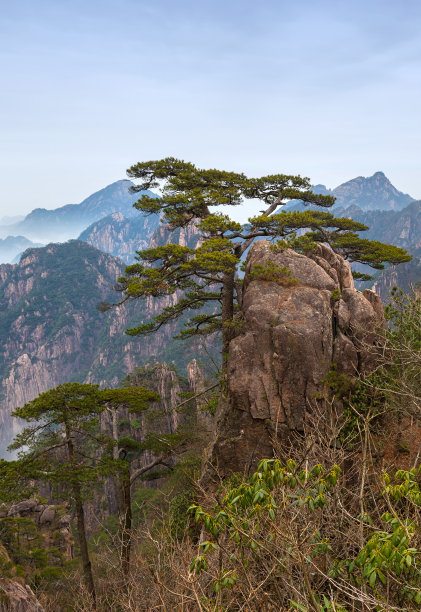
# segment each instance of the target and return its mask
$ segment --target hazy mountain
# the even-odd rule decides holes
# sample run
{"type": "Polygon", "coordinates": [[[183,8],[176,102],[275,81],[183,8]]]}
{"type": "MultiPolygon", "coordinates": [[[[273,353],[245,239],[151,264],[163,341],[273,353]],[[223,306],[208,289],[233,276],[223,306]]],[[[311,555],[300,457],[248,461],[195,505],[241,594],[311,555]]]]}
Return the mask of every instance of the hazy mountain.
{"type": "MultiPolygon", "coordinates": [[[[376,278],[375,288],[384,300],[389,295],[390,289],[396,284],[407,290],[411,283],[421,281],[419,257],[419,250],[421,246],[421,201],[415,201],[412,197],[397,190],[382,172],[377,172],[369,178],[357,177],[331,190],[320,184],[313,187],[314,193],[336,196],[335,205],[329,210],[336,216],[351,218],[368,226],[369,230],[361,232],[361,237],[376,240],[404,248],[414,257],[414,261],[392,267],[381,272],[377,272],[367,266],[355,264],[355,268],[362,272],[370,274],[376,278]]],[[[302,203],[295,201],[286,206],[287,210],[307,210],[302,203]]],[[[366,288],[372,285],[372,283],[357,283],[362,288],[366,288]]],[[[308,207],[315,209],[319,207],[308,207]]]]}
{"type": "MultiPolygon", "coordinates": [[[[401,210],[415,200],[411,196],[400,191],[394,187],[384,173],[379,171],[370,177],[357,177],[338,186],[331,190],[324,185],[320,184],[316,185],[312,188],[313,192],[325,195],[333,195],[336,199],[335,204],[331,210],[336,214],[336,209],[340,208],[344,209],[353,206],[357,206],[364,211],[374,210],[391,211],[401,210]]],[[[305,210],[304,206],[295,201],[290,203],[287,207],[299,210],[305,210]]]]}
{"type": "Polygon", "coordinates": [[[368,226],[369,230],[362,232],[361,236],[372,240],[376,240],[404,248],[412,253],[421,247],[421,201],[414,201],[403,209],[395,211],[389,210],[372,210],[364,211],[358,206],[354,205],[345,209],[341,208],[334,211],[337,216],[351,218],[368,226]]]}
{"type": "Polygon", "coordinates": [[[105,252],[109,253],[118,257],[128,264],[134,262],[135,252],[147,247],[152,236],[159,225],[159,215],[143,215],[136,210],[136,216],[132,218],[125,218],[122,213],[117,212],[95,222],[80,234],[79,240],[86,242],[105,252]]]}
{"type": "Polygon", "coordinates": [[[4,239],[0,239],[0,263],[13,263],[16,257],[29,247],[38,247],[43,245],[39,243],[34,243],[23,236],[9,236],[4,239]]]}
{"type": "MultiPolygon", "coordinates": [[[[39,208],[34,210],[21,221],[15,224],[0,228],[1,235],[12,234],[18,234],[39,242],[60,242],[76,237],[88,226],[94,222],[115,212],[120,212],[126,217],[134,217],[139,213],[133,208],[133,204],[141,195],[129,193],[129,187],[134,184],[128,180],[120,180],[91,195],[79,204],[69,204],[52,210],[48,210],[39,208]]],[[[154,196],[153,192],[148,192],[149,195],[154,196]]]]}
{"type": "Polygon", "coordinates": [[[397,190],[388,179],[383,172],[376,172],[372,177],[358,177],[340,185],[331,192],[336,198],[335,206],[344,206],[357,205],[364,210],[400,210],[404,208],[414,200],[412,197],[397,190]]]}
{"type": "Polygon", "coordinates": [[[360,270],[373,275],[375,279],[374,285],[360,285],[364,287],[371,286],[381,297],[385,304],[389,299],[391,289],[396,286],[405,291],[409,291],[411,286],[421,281],[421,201],[414,201],[401,211],[362,211],[358,206],[352,206],[344,210],[338,209],[337,214],[354,219],[369,226],[369,230],[361,233],[362,237],[387,243],[406,249],[413,257],[412,261],[395,266],[390,266],[381,272],[376,272],[366,266],[359,266],[360,270]]]}

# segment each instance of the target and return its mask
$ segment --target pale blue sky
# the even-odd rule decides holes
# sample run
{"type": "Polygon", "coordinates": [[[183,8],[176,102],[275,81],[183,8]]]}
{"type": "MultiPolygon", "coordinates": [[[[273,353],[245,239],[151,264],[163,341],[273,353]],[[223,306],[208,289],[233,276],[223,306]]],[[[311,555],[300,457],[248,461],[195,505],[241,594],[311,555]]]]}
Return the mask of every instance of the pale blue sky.
{"type": "Polygon", "coordinates": [[[95,0],[0,0],[0,57],[1,79],[0,116],[0,216],[25,213],[36,207],[52,208],[66,203],[79,201],[94,191],[124,176],[126,167],[136,162],[170,155],[195,162],[199,166],[237,170],[256,175],[278,172],[299,173],[332,187],[358,175],[368,176],[381,169],[399,189],[421,199],[421,2],[417,0],[326,0],[194,1],[95,0]]]}

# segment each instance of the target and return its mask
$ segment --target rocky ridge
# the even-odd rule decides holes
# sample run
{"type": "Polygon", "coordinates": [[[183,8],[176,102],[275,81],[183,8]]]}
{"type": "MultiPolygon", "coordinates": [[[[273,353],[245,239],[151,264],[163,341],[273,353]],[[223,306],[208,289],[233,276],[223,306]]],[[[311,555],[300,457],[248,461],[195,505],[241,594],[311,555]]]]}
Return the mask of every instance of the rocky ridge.
{"type": "Polygon", "coordinates": [[[345,208],[356,205],[364,211],[375,210],[380,210],[385,211],[390,210],[394,211],[403,209],[415,200],[409,195],[399,191],[390,181],[383,172],[379,171],[368,177],[359,176],[344,183],[331,190],[327,189],[325,185],[315,185],[312,190],[316,193],[320,193],[326,195],[333,195],[336,199],[334,208],[342,207],[345,208]]]}
{"type": "MultiPolygon", "coordinates": [[[[113,308],[104,314],[97,311],[98,302],[117,302],[121,296],[114,291],[116,279],[124,273],[124,262],[81,241],[70,241],[64,244],[52,244],[40,249],[28,249],[18,265],[0,264],[0,448],[2,452],[20,429],[21,424],[9,416],[12,411],[43,392],[61,383],[71,381],[97,383],[103,386],[115,386],[128,373],[152,360],[175,362],[180,371],[184,371],[193,351],[200,354],[198,343],[172,339],[183,324],[182,319],[164,327],[155,334],[142,338],[131,337],[125,334],[126,329],[140,324],[157,314],[164,307],[173,303],[173,296],[156,299],[149,298],[144,302],[137,301],[113,308]]],[[[154,244],[160,239],[170,240],[170,232],[158,226],[154,234],[154,244]]],[[[186,228],[177,238],[184,243],[190,230],[186,228]]]]}
{"type": "Polygon", "coordinates": [[[159,216],[155,215],[146,216],[139,213],[133,218],[125,218],[122,213],[116,212],[94,223],[81,233],[78,239],[87,243],[104,252],[109,253],[123,260],[127,264],[135,262],[136,251],[144,249],[148,247],[151,237],[158,228],[159,224],[159,216]]]}

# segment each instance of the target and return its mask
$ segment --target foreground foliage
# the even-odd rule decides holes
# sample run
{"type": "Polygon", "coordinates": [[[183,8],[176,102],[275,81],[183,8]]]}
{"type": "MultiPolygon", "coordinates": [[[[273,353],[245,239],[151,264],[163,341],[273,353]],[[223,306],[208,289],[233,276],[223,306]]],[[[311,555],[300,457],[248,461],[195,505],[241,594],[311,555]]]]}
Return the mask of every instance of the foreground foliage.
{"type": "Polygon", "coordinates": [[[350,509],[344,496],[341,469],[336,464],[329,470],[318,464],[303,470],[293,459],[284,463],[274,460],[263,460],[251,478],[237,485],[224,488],[222,500],[212,512],[207,512],[199,505],[190,506],[196,522],[202,523],[209,538],[199,544],[200,553],[192,560],[191,571],[201,576],[200,590],[210,609],[238,609],[247,602],[248,606],[264,600],[275,609],[293,607],[302,610],[352,609],[360,600],[366,607],[374,606],[378,610],[387,610],[393,607],[416,609],[421,602],[421,495],[419,484],[420,469],[400,470],[392,477],[383,474],[383,489],[377,493],[377,506],[354,521],[363,520],[362,540],[354,549],[348,549],[352,522],[345,512],[350,509]],[[332,516],[338,521],[336,525],[332,522],[332,516]]]}
{"type": "MultiPolygon", "coordinates": [[[[137,419],[157,394],[132,388],[102,391],[90,385],[63,385],[19,409],[19,415],[33,423],[17,439],[14,446],[23,450],[18,461],[0,464],[3,479],[0,486],[1,499],[9,505],[17,495],[30,492],[34,478],[52,483],[61,499],[70,499],[79,528],[78,487],[83,511],[94,508],[93,490],[104,491],[106,478],[114,478],[122,493],[118,516],[109,516],[98,534],[85,538],[97,610],[123,612],[137,610],[230,611],[281,610],[357,612],[412,612],[421,608],[421,566],[420,361],[420,299],[417,293],[406,297],[397,291],[389,312],[391,325],[382,339],[382,358],[374,374],[357,381],[340,380],[343,411],[338,415],[328,397],[318,413],[309,414],[304,434],[277,449],[277,458],[264,458],[252,475],[236,474],[204,491],[198,481],[197,436],[147,435],[139,444],[118,416],[121,405],[137,419]],[[131,487],[144,476],[134,466],[137,453],[150,453],[151,463],[158,459],[170,474],[164,489],[131,487]],[[111,416],[113,436],[98,429],[98,419],[104,412],[111,416]],[[174,454],[181,445],[187,460],[173,463],[174,454]],[[391,440],[399,439],[399,446],[392,447],[391,440]],[[68,447],[73,444],[73,459],[68,447]]],[[[74,562],[52,568],[48,559],[56,552],[45,548],[31,520],[6,516],[0,519],[1,536],[11,558],[0,569],[2,576],[34,576],[32,583],[47,612],[62,610],[92,611],[94,600],[86,574],[82,581],[79,567],[82,545],[74,562]]],[[[283,269],[258,269],[255,274],[278,275],[283,282],[295,282],[283,269]]]]}

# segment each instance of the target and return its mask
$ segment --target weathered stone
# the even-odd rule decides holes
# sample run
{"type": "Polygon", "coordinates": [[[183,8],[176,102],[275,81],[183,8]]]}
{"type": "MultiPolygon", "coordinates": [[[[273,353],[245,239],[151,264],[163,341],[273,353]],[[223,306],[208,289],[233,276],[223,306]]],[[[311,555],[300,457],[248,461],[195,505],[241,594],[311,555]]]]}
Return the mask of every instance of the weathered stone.
{"type": "Polygon", "coordinates": [[[30,499],[24,500],[15,504],[9,509],[8,516],[26,516],[33,511],[38,504],[37,499],[30,499]]]}
{"type": "Polygon", "coordinates": [[[42,525],[48,523],[52,523],[54,520],[56,512],[54,506],[46,506],[41,515],[40,514],[39,523],[42,525]]]}
{"type": "Polygon", "coordinates": [[[223,473],[227,466],[234,471],[248,469],[263,457],[272,455],[275,441],[287,437],[291,431],[303,432],[307,416],[316,406],[319,398],[327,393],[326,379],[333,365],[338,373],[352,377],[371,369],[376,359],[377,329],[384,326],[384,318],[380,300],[373,292],[360,292],[355,289],[349,263],[324,245],[319,245],[316,253],[308,257],[288,249],[282,252],[272,250],[268,241],[261,241],[252,245],[246,264],[242,308],[243,325],[239,334],[231,341],[227,368],[228,394],[219,407],[217,429],[210,456],[223,473]],[[290,275],[298,280],[297,284],[280,283],[256,279],[249,274],[256,264],[264,264],[269,260],[292,271],[290,275]]]}
{"type": "Polygon", "coordinates": [[[71,524],[70,523],[71,519],[70,515],[66,514],[59,519],[58,523],[60,527],[66,527],[71,524]]]}
{"type": "Polygon", "coordinates": [[[7,551],[0,541],[0,564],[10,566],[8,578],[4,577],[0,577],[0,612],[43,612],[42,606],[40,605],[30,587],[24,584],[22,580],[16,577],[16,569],[13,565],[7,551]]]}
{"type": "Polygon", "coordinates": [[[43,612],[43,608],[39,603],[30,587],[10,579],[0,578],[0,612],[43,612]]]}

